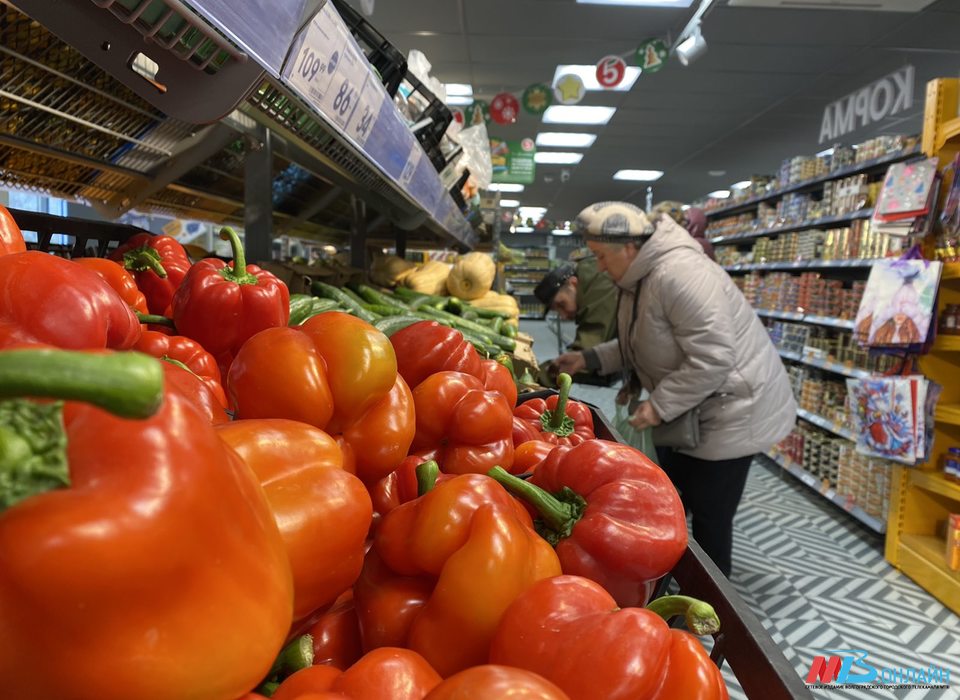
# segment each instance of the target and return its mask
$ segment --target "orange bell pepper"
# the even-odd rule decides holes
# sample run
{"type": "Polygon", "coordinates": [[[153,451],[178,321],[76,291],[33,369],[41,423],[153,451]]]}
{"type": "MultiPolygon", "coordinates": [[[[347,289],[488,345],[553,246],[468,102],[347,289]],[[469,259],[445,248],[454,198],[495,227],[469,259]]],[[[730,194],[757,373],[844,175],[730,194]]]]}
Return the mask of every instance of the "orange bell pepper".
{"type": "Polygon", "coordinates": [[[347,590],[311,627],[308,633],[312,639],[314,656],[313,663],[333,666],[339,669],[347,668],[357,662],[363,654],[358,618],[352,590],[347,590]]]}
{"type": "Polygon", "coordinates": [[[0,205],[0,255],[4,255],[23,252],[26,252],[26,246],[20,228],[7,208],[0,205]]]}
{"type": "MultiPolygon", "coordinates": [[[[373,548],[394,576],[419,577],[435,583],[428,601],[411,619],[404,645],[423,655],[441,675],[447,676],[474,665],[485,664],[492,635],[504,611],[516,597],[538,580],[560,574],[560,563],[552,547],[535,533],[529,513],[493,480],[482,475],[462,475],[439,484],[422,497],[398,507],[384,516],[375,534],[373,548]]],[[[362,611],[371,598],[358,582],[355,593],[363,633],[362,611]]]]}
{"type": "Polygon", "coordinates": [[[5,697],[27,700],[62,698],[109,700],[234,699],[249,691],[271,666],[290,625],[293,595],[289,562],[266,499],[252,472],[226,447],[190,403],[174,392],[162,393],[162,363],[139,353],[94,354],[47,350],[12,350],[0,353],[0,396],[21,395],[72,398],[61,408],[59,402],[3,401],[0,420],[14,477],[4,480],[4,488],[15,488],[19,501],[0,513],[0,669],[5,697]],[[112,415],[85,400],[140,421],[112,415]]]}
{"type": "Polygon", "coordinates": [[[669,628],[664,618],[684,613],[689,628],[697,634],[712,634],[720,628],[714,610],[704,603],[680,596],[671,596],[654,601],[648,608],[619,608],[613,598],[597,583],[577,576],[561,576],[538,582],[517,598],[504,615],[490,647],[490,662],[527,669],[543,676],[561,688],[574,700],[727,700],[728,694],[721,674],[699,642],[689,632],[669,628]]]}
{"type": "Polygon", "coordinates": [[[365,543],[372,519],[372,504],[365,487],[359,479],[343,470],[341,452],[335,441],[321,430],[300,422],[278,419],[252,419],[229,422],[216,427],[222,440],[239,454],[260,480],[285,544],[294,579],[294,619],[298,620],[335,601],[359,576],[365,552],[365,543]]]}
{"type": "Polygon", "coordinates": [[[541,676],[526,670],[496,665],[484,665],[474,667],[461,672],[445,680],[428,694],[424,700],[492,700],[498,698],[508,698],[512,700],[569,700],[568,695],[555,685],[541,676]]]}
{"type": "Polygon", "coordinates": [[[373,483],[389,474],[406,458],[416,430],[413,399],[409,389],[398,373],[394,351],[387,336],[362,320],[340,312],[327,312],[311,318],[297,328],[277,328],[263,331],[244,344],[234,361],[227,379],[228,391],[239,418],[284,418],[308,423],[333,435],[342,435],[352,449],[358,476],[366,483],[373,483]]]}
{"type": "Polygon", "coordinates": [[[126,271],[122,265],[111,260],[92,257],[94,258],[78,258],[73,261],[96,273],[114,289],[128,305],[137,312],[144,314],[149,313],[145,296],[139,289],[132,274],[126,271]]]}
{"type": "Polygon", "coordinates": [[[343,673],[331,666],[312,666],[293,674],[283,682],[272,696],[273,700],[312,700],[316,698],[323,700],[422,700],[442,680],[435,670],[419,655],[407,649],[384,647],[368,653],[343,673]]]}

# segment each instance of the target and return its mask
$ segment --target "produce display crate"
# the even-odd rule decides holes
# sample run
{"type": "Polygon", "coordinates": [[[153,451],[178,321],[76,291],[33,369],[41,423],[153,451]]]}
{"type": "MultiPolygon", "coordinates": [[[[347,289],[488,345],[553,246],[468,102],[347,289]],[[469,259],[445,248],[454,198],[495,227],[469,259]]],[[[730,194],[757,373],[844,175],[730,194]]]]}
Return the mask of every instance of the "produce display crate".
{"type": "Polygon", "coordinates": [[[108,253],[133,236],[145,231],[134,226],[14,209],[8,209],[24,234],[28,249],[54,253],[64,257],[105,257],[108,253]],[[60,242],[54,241],[54,235],[63,236],[60,242]],[[35,237],[29,233],[36,233],[35,237]]]}
{"type": "Polygon", "coordinates": [[[405,56],[355,10],[343,0],[333,0],[333,4],[340,16],[364,51],[367,59],[379,75],[383,85],[390,97],[394,97],[407,73],[407,62],[405,56]]]}
{"type": "Polygon", "coordinates": [[[419,80],[408,71],[404,81],[427,105],[419,115],[417,123],[413,126],[414,132],[427,155],[438,172],[442,171],[447,165],[447,158],[441,147],[442,140],[453,118],[452,112],[419,80]]]}
{"type": "MultiPolygon", "coordinates": [[[[721,622],[721,629],[713,638],[711,658],[721,669],[726,662],[736,677],[748,698],[752,700],[812,700],[813,696],[797,672],[787,660],[754,613],[749,608],[730,583],[697,544],[691,539],[685,553],[670,574],[659,582],[656,596],[662,595],[673,581],[680,593],[706,601],[714,607],[721,622]]],[[[584,401],[591,409],[597,437],[623,443],[623,439],[597,407],[584,401]]],[[[518,399],[519,403],[535,398],[545,398],[558,392],[551,390],[542,390],[523,394],[518,399]]]]}

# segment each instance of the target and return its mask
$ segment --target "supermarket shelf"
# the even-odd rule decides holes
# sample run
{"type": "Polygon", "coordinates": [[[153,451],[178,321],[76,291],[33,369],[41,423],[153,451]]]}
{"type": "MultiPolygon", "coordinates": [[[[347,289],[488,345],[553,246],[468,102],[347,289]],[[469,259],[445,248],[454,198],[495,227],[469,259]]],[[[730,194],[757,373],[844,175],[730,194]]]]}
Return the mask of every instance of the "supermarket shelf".
{"type": "Polygon", "coordinates": [[[960,502],[960,484],[949,480],[945,476],[943,472],[939,471],[913,469],[909,469],[907,472],[909,480],[914,485],[927,491],[933,492],[947,497],[953,500],[960,502]]]}
{"type": "Polygon", "coordinates": [[[938,131],[938,141],[937,148],[938,150],[942,149],[947,142],[954,138],[960,136],[960,117],[956,117],[951,120],[941,125],[938,131]]]}
{"type": "Polygon", "coordinates": [[[941,280],[955,280],[960,279],[960,262],[947,262],[949,263],[944,263],[941,276],[941,280]]]}
{"type": "Polygon", "coordinates": [[[766,457],[774,462],[803,483],[845,511],[872,530],[880,534],[886,533],[886,522],[868,514],[846,497],[837,493],[793,461],[782,456],[767,453],[766,457]]]}
{"type": "Polygon", "coordinates": [[[823,176],[796,183],[769,193],[743,201],[734,203],[724,207],[714,209],[706,212],[708,218],[716,217],[748,210],[763,202],[778,199],[784,195],[816,187],[829,181],[865,172],[908,159],[920,154],[920,148],[888,155],[842,168],[823,176]]]}
{"type": "Polygon", "coordinates": [[[813,413],[801,408],[797,408],[797,415],[804,420],[838,436],[854,442],[856,441],[856,435],[851,431],[817,414],[813,413]]]}
{"type": "Polygon", "coordinates": [[[783,358],[813,367],[849,377],[854,378],[869,378],[873,373],[867,370],[855,368],[839,363],[813,357],[807,354],[800,354],[787,351],[778,348],[778,352],[783,358]]]}
{"type": "Polygon", "coordinates": [[[960,351],[960,335],[938,335],[933,345],[932,350],[935,352],[956,352],[960,351]]]}
{"type": "Polygon", "coordinates": [[[960,426],[960,405],[954,404],[938,404],[936,408],[935,419],[937,423],[953,425],[954,426],[960,426]]]}
{"type": "Polygon", "coordinates": [[[746,263],[724,266],[724,270],[731,272],[751,271],[755,270],[800,271],[835,268],[870,268],[876,263],[877,259],[851,259],[847,260],[815,260],[787,262],[746,263]]]}
{"type": "Polygon", "coordinates": [[[852,330],[856,327],[854,320],[823,316],[805,314],[798,312],[789,312],[773,310],[759,309],[754,309],[758,316],[803,323],[838,328],[848,330],[852,330]]]}
{"type": "Polygon", "coordinates": [[[952,571],[945,564],[945,541],[933,535],[901,534],[899,543],[900,555],[900,569],[956,613],[960,615],[960,572],[952,571]]]}
{"type": "Polygon", "coordinates": [[[754,230],[708,239],[713,245],[722,245],[762,237],[822,227],[848,223],[860,219],[870,218],[873,213],[873,208],[865,208],[850,213],[814,219],[799,223],[754,230]]]}

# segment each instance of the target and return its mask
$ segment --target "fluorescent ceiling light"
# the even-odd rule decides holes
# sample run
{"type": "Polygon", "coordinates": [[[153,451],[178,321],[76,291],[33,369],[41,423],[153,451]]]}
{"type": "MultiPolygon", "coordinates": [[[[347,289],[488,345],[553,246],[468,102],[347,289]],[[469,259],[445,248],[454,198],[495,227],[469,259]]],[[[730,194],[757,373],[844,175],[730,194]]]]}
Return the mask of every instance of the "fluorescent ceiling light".
{"type": "Polygon", "coordinates": [[[598,135],[586,133],[554,132],[542,132],[537,135],[536,140],[536,145],[542,147],[553,147],[586,148],[592,146],[598,135]]]}
{"type": "Polygon", "coordinates": [[[448,96],[464,96],[473,97],[473,89],[471,84],[447,83],[445,86],[448,96]]]}
{"type": "Polygon", "coordinates": [[[516,233],[530,233],[534,231],[533,227],[524,226],[514,227],[513,232],[516,233]]]}
{"type": "Polygon", "coordinates": [[[536,223],[542,219],[547,210],[545,207],[533,207],[528,206],[518,208],[518,213],[522,221],[526,222],[529,219],[536,223]]]}
{"type": "Polygon", "coordinates": [[[612,5],[619,6],[660,7],[673,7],[684,8],[692,5],[692,0],[576,0],[578,4],[612,5]]]}
{"type": "Polygon", "coordinates": [[[654,170],[621,169],[614,174],[613,179],[617,180],[634,181],[640,181],[651,182],[659,179],[664,175],[663,171],[654,170]]]}
{"type": "Polygon", "coordinates": [[[625,71],[623,79],[620,84],[613,88],[605,88],[600,85],[596,77],[597,65],[558,65],[551,85],[555,86],[561,77],[568,74],[575,74],[583,81],[584,87],[587,91],[614,91],[625,92],[631,89],[641,73],[641,69],[637,67],[628,65],[625,71]]]}
{"type": "Polygon", "coordinates": [[[567,152],[555,152],[537,151],[534,157],[536,163],[541,164],[569,165],[578,164],[583,158],[583,153],[567,152]]]}
{"type": "Polygon", "coordinates": [[[730,190],[718,190],[710,193],[707,196],[712,198],[723,199],[730,197],[730,190]]]}
{"type": "Polygon", "coordinates": [[[491,183],[487,189],[489,191],[494,192],[519,193],[524,191],[525,186],[521,184],[503,183],[491,183]]]}
{"type": "Polygon", "coordinates": [[[817,157],[823,157],[832,155],[834,153],[835,149],[836,148],[832,147],[817,153],[816,154],[817,157]]]}
{"type": "Polygon", "coordinates": [[[446,104],[453,106],[468,106],[474,103],[474,98],[471,96],[448,96],[446,100],[446,104]]]}
{"type": "Polygon", "coordinates": [[[553,229],[552,232],[553,235],[562,236],[569,236],[573,234],[573,231],[568,230],[564,229],[553,229]]]}
{"type": "Polygon", "coordinates": [[[750,186],[753,182],[746,180],[740,181],[731,185],[731,189],[736,190],[744,189],[750,186]]]}
{"type": "Polygon", "coordinates": [[[501,207],[514,208],[519,206],[520,204],[519,200],[509,199],[501,199],[499,203],[501,207]]]}
{"type": "Polygon", "coordinates": [[[684,211],[686,211],[690,209],[691,207],[691,205],[687,204],[685,204],[681,206],[681,210],[684,211]]]}
{"type": "Polygon", "coordinates": [[[548,124],[572,124],[595,125],[604,125],[608,123],[616,111],[615,107],[572,105],[553,105],[544,112],[543,123],[548,124]]]}

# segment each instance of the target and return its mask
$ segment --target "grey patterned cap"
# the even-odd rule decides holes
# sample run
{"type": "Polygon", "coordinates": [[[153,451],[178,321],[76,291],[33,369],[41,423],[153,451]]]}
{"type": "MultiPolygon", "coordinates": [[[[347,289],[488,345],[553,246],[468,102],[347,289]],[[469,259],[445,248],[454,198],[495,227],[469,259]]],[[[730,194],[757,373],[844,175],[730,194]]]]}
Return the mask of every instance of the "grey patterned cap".
{"type": "Polygon", "coordinates": [[[654,232],[655,228],[643,210],[631,203],[610,201],[597,203],[582,210],[575,219],[573,229],[589,240],[622,243],[629,239],[647,240],[654,232]]]}

